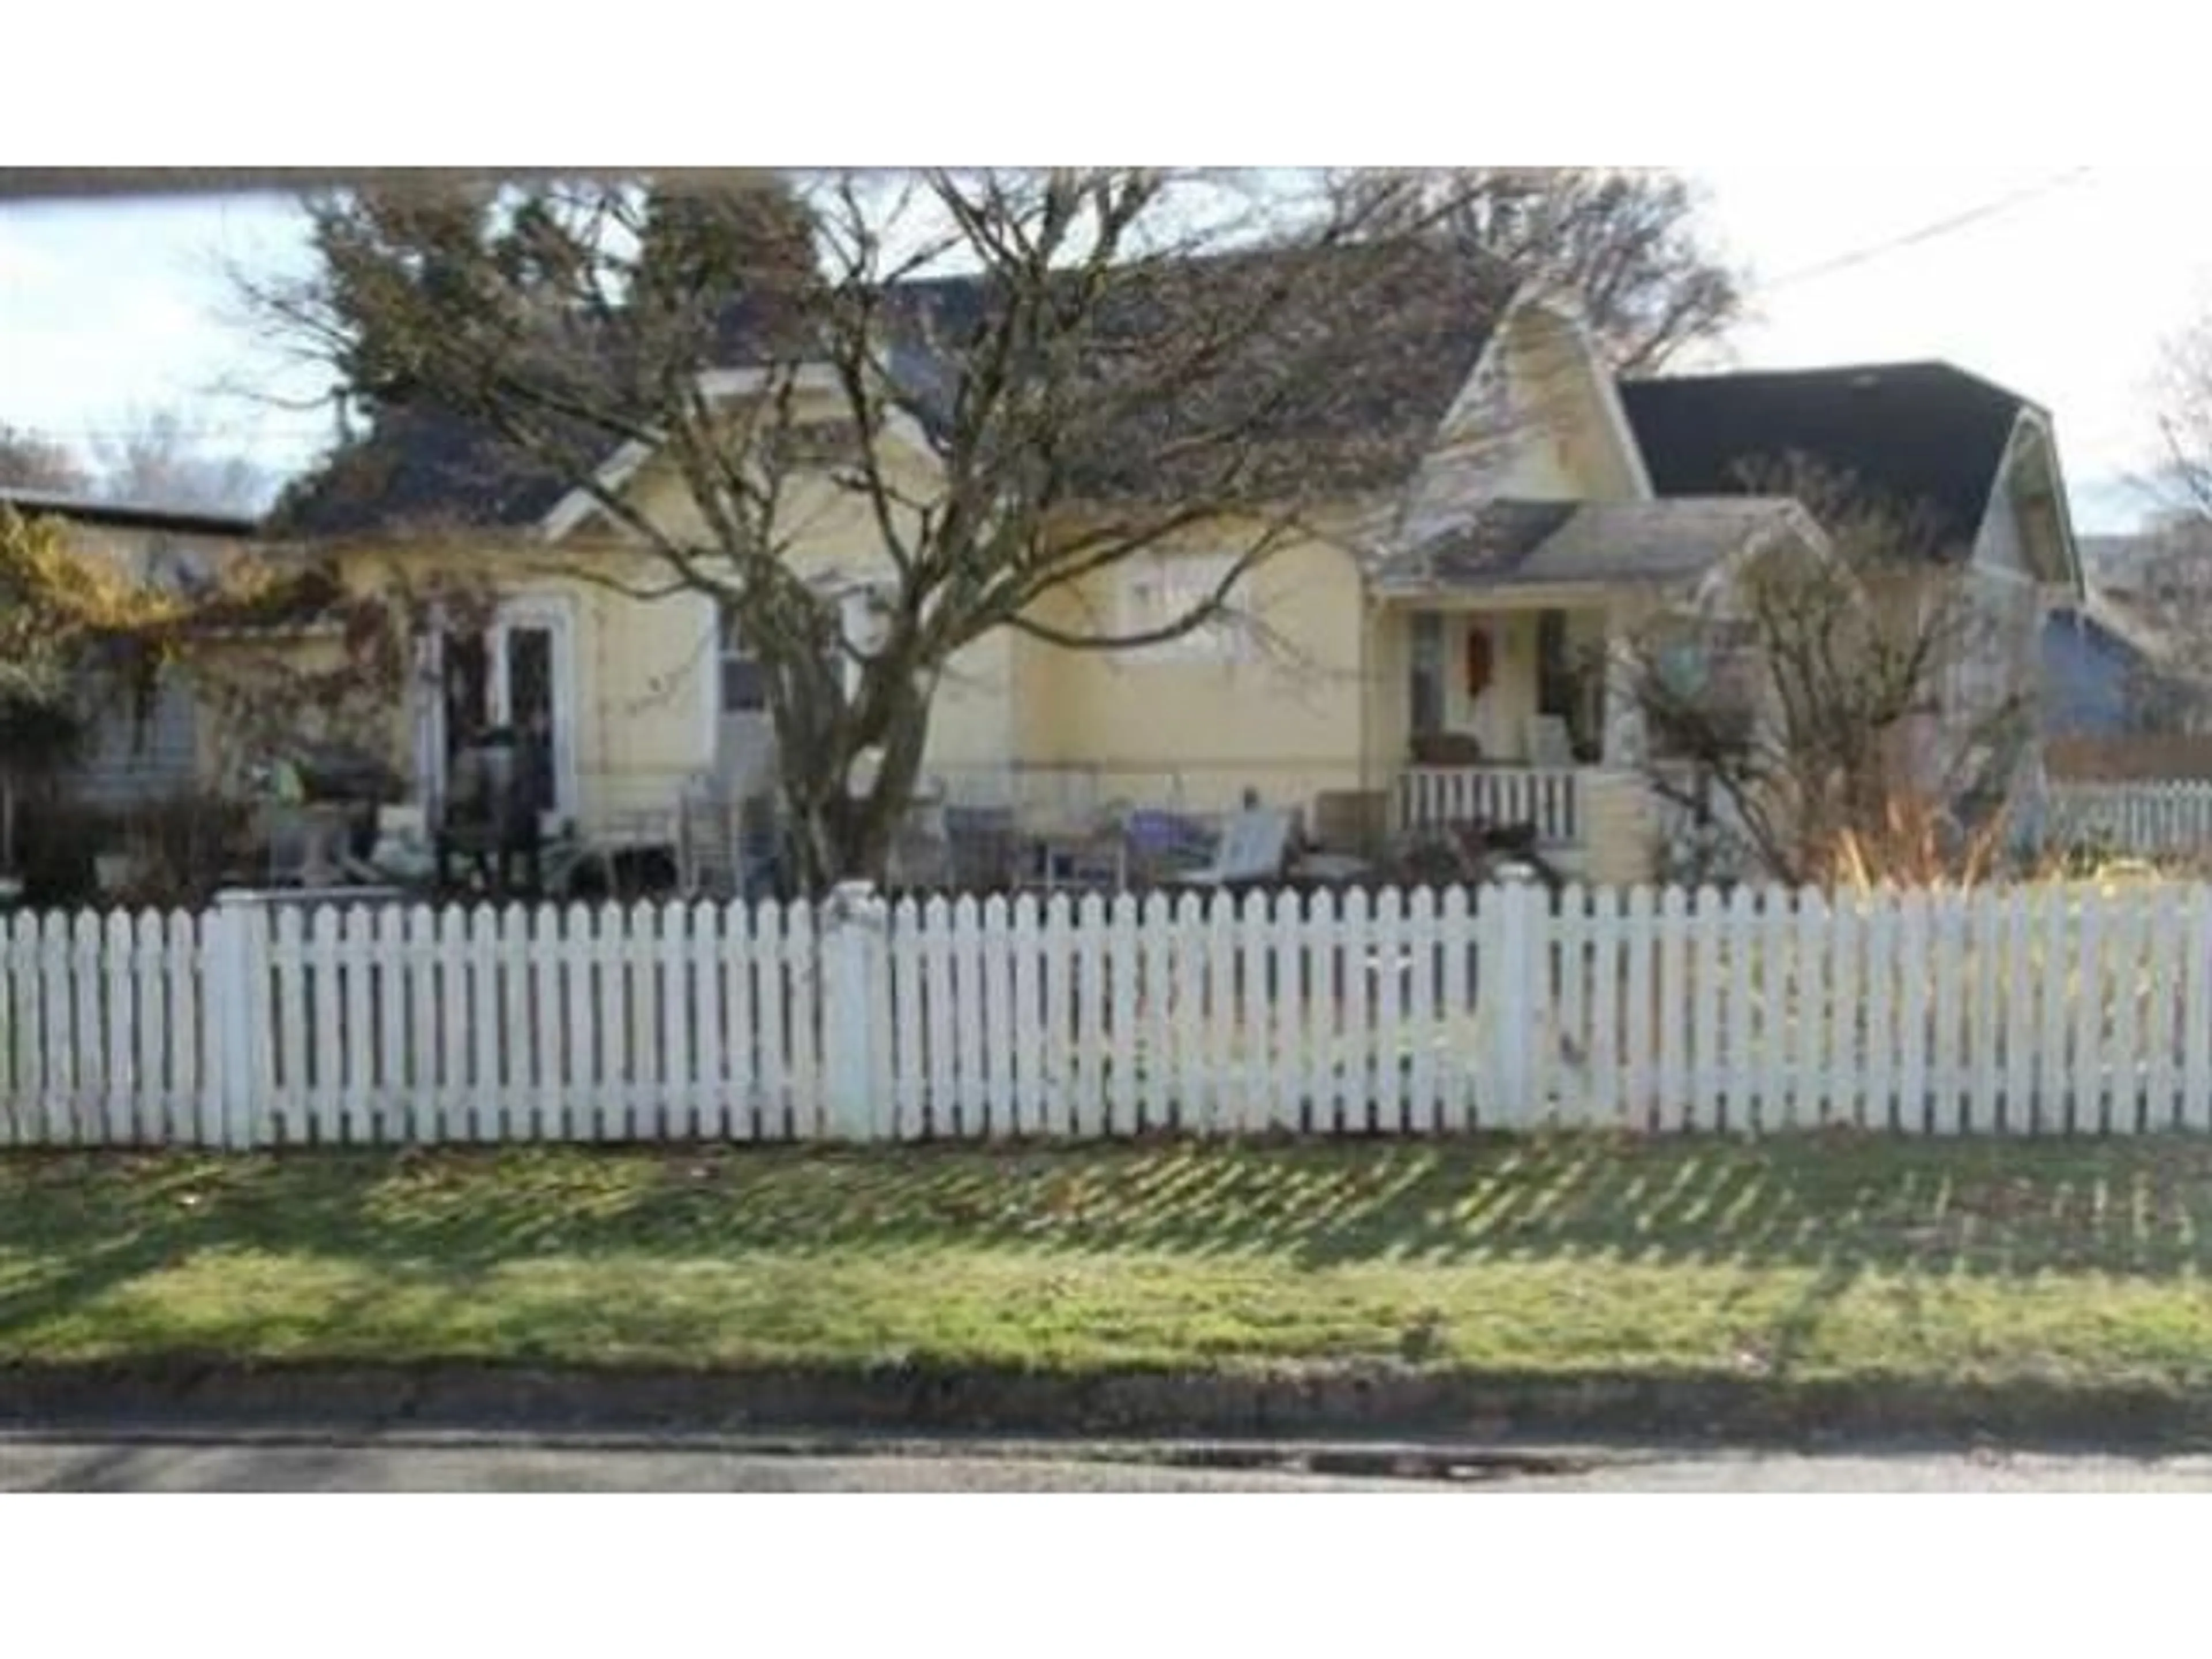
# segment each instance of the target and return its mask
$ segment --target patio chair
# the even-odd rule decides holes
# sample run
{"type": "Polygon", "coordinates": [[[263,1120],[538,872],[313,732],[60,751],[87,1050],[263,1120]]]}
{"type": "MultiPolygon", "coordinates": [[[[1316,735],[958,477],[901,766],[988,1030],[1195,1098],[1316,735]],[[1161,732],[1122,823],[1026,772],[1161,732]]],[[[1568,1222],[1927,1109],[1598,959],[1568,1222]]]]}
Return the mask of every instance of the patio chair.
{"type": "Polygon", "coordinates": [[[337,885],[344,871],[352,826],[348,809],[323,805],[284,804],[267,808],[264,817],[268,854],[268,883],[274,887],[320,888],[337,885]]]}
{"type": "Polygon", "coordinates": [[[1260,807],[1243,810],[1230,817],[1211,864],[1168,878],[1171,886],[1225,890],[1275,881],[1280,878],[1289,857],[1295,829],[1295,813],[1288,808],[1260,807]]]}
{"type": "Polygon", "coordinates": [[[1129,848],[1122,823],[1116,815],[1094,815],[1030,836],[1025,860],[1029,870],[1021,884],[1040,891],[1121,890],[1128,884],[1129,848]]]}
{"type": "Polygon", "coordinates": [[[1019,854],[1019,836],[1015,813],[1011,807],[947,805],[945,813],[953,884],[958,890],[988,891],[1001,890],[1014,882],[1019,854]]]}
{"type": "Polygon", "coordinates": [[[686,897],[727,898],[736,896],[741,885],[743,862],[741,806],[713,777],[695,778],[679,797],[676,839],[678,889],[686,897]]]}
{"type": "Polygon", "coordinates": [[[1141,884],[1160,885],[1193,870],[1208,867],[1214,858],[1214,839],[1199,821],[1171,810],[1152,808],[1133,811],[1123,823],[1133,872],[1141,884]]]}

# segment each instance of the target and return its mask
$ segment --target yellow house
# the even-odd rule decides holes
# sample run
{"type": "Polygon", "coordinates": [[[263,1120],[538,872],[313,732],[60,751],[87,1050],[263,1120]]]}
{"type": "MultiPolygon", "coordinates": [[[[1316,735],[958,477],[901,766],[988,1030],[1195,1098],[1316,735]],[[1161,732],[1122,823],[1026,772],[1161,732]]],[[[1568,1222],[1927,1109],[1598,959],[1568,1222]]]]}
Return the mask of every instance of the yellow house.
{"type": "MultiPolygon", "coordinates": [[[[951,799],[1044,816],[1120,805],[1218,812],[1251,795],[1304,809],[1311,827],[1474,815],[1534,822],[1559,860],[1596,880],[1634,879],[1649,871],[1656,823],[1638,711],[1590,663],[1661,604],[1705,591],[1772,549],[1818,547],[1821,528],[1797,501],[1744,493],[1741,461],[1800,452],[1947,514],[1946,547],[1998,626],[1947,690],[1938,720],[2033,681],[2043,595],[2078,578],[2049,417],[2028,402],[1940,363],[1616,384],[1568,305],[1528,295],[1467,319],[1464,356],[1425,366],[1425,384],[1391,411],[1423,434],[1410,468],[1358,483],[1241,580],[1230,617],[1164,645],[1111,652],[1070,649],[1001,629],[955,661],[932,712],[924,772],[951,799]]],[[[707,777],[742,787],[761,777],[770,741],[744,645],[697,592],[643,598],[667,573],[583,493],[504,469],[465,426],[431,412],[396,410],[363,455],[343,457],[286,507],[277,532],[336,558],[352,586],[480,586],[491,602],[464,628],[432,629],[390,735],[423,800],[439,797],[457,731],[479,720],[536,726],[550,746],[548,811],[604,840],[666,836],[681,792],[707,777]]],[[[1123,562],[1055,603],[1133,633],[1176,615],[1220,581],[1241,543],[1227,526],[1123,562]]],[[[799,506],[793,562],[849,605],[848,637],[860,638],[885,556],[863,501],[822,477],[799,506]]],[[[651,452],[611,456],[601,481],[657,523],[679,529],[696,509],[651,452]]],[[[935,487],[928,434],[912,428],[887,435],[884,459],[925,500],[935,487]]]]}

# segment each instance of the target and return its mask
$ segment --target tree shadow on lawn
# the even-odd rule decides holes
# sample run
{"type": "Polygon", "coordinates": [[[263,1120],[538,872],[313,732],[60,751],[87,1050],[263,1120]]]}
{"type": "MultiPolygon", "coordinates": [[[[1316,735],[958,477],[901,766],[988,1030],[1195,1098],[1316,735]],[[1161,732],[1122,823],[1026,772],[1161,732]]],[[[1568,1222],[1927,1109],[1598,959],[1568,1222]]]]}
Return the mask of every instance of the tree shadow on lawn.
{"type": "Polygon", "coordinates": [[[537,1256],[634,1254],[696,1260],[751,1251],[878,1255],[932,1249],[1249,1257],[1298,1266],[1568,1259],[2026,1275],[2045,1271],[2156,1276],[2196,1274],[2212,1259],[2212,1141],[2184,1138],[1942,1142],[1871,1138],[1662,1139],[1567,1135],[1294,1145],[1157,1142],[1071,1151],[920,1146],[861,1151],[666,1146],[653,1148],[292,1152],[246,1158],[83,1154],[0,1158],[0,1328],[206,1249],[328,1255],[450,1273],[537,1256]]]}

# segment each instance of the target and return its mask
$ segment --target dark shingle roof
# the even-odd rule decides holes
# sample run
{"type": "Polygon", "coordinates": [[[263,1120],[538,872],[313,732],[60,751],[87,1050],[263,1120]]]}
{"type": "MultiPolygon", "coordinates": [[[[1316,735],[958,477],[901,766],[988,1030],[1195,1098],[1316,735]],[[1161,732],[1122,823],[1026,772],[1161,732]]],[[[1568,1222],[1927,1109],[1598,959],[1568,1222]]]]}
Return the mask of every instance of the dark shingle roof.
{"type": "MultiPolygon", "coordinates": [[[[1087,489],[1103,495],[1174,487],[1174,482],[1133,470],[1164,442],[1210,420],[1229,418],[1261,440],[1255,451],[1277,451],[1281,478],[1358,489],[1397,482],[1412,466],[1472,371],[1510,294],[1444,250],[1413,258],[1401,251],[1342,250],[1232,256],[1164,267],[1156,283],[1127,284],[1095,340],[1097,374],[1146,387],[1145,343],[1182,319],[1203,314],[1210,326],[1264,306],[1279,274],[1295,301],[1275,306],[1266,325],[1228,348],[1217,371],[1178,395],[1140,398],[1119,427],[1095,434],[1074,464],[1087,489]],[[1343,283],[1310,282],[1288,261],[1389,259],[1343,283]],[[1283,363],[1298,364],[1297,385],[1284,396],[1283,363]]],[[[500,443],[461,418],[433,410],[407,407],[382,414],[371,436],[343,451],[280,502],[271,526],[286,535],[337,536],[439,524],[515,528],[538,521],[565,493],[558,479],[514,462],[500,443]]],[[[960,276],[901,283],[885,308],[890,368],[933,422],[950,418],[962,348],[990,316],[990,291],[981,280],[960,276]]],[[[745,308],[734,305],[720,324],[720,368],[752,362],[745,308]]]]}
{"type": "Polygon", "coordinates": [[[1623,381],[1620,398],[1656,491],[1663,496],[1748,493],[1746,463],[1776,464],[1798,454],[1907,510],[1927,512],[1947,544],[1970,541],[1980,525],[2006,445],[2027,399],[1946,363],[1929,362],[1623,381]]]}
{"type": "Polygon", "coordinates": [[[566,493],[562,481],[518,455],[484,429],[439,410],[411,406],[383,410],[368,437],[337,450],[319,470],[287,490],[270,514],[270,533],[292,537],[332,537],[438,525],[511,528],[535,523],[566,493]]]}
{"type": "Polygon", "coordinates": [[[121,502],[0,485],[0,507],[9,507],[26,518],[50,516],[86,524],[184,534],[243,538],[255,534],[260,521],[255,515],[194,508],[178,508],[143,502],[121,502]]]}

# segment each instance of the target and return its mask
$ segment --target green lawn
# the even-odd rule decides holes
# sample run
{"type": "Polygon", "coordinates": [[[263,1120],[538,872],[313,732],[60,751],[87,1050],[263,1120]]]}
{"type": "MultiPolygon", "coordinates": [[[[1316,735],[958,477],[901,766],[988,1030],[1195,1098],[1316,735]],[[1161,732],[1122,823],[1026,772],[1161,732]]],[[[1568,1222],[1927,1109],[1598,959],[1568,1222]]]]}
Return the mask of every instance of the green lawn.
{"type": "Polygon", "coordinates": [[[492,1359],[619,1366],[921,1361],[1080,1368],[1390,1362],[1531,1374],[2191,1384],[2212,1379],[2212,1142],[1627,1141],[1573,1139],[1279,1148],[1178,1145],[1088,1152],[300,1153],[234,1160],[110,1155],[0,1158],[0,1364],[224,1356],[249,1360],[492,1359]]]}

